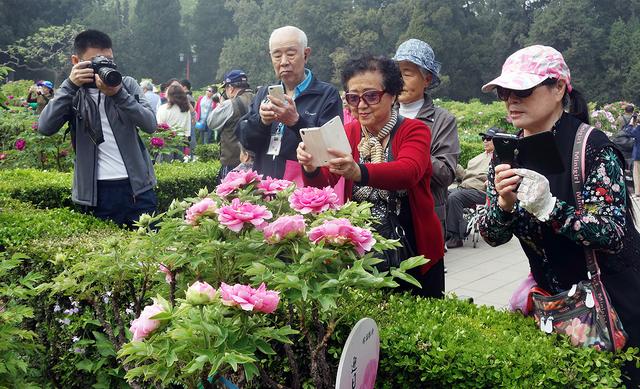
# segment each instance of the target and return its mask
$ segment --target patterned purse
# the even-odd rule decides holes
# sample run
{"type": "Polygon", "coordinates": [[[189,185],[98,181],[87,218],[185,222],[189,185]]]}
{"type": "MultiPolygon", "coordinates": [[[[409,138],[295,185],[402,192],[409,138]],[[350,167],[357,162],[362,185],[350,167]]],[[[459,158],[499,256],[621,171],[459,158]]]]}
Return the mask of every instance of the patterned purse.
{"type": "MultiPolygon", "coordinates": [[[[569,336],[574,346],[593,347],[599,350],[608,350],[614,352],[622,349],[626,343],[628,337],[616,312],[610,302],[609,297],[600,278],[600,271],[594,250],[585,248],[585,255],[588,273],[588,279],[573,285],[570,290],[551,296],[543,290],[533,288],[531,295],[533,306],[533,316],[542,331],[548,333],[555,332],[569,336]]],[[[584,213],[584,204],[582,196],[582,188],[585,174],[584,157],[586,145],[586,140],[593,128],[583,123],[577,131],[572,156],[572,184],[576,201],[576,213],[584,213]]]]}

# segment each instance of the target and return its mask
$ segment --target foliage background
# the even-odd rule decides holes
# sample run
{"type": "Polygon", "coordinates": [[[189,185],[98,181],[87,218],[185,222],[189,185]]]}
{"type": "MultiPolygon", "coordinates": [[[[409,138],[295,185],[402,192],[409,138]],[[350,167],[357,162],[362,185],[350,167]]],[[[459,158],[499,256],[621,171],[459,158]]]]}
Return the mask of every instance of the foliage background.
{"type": "Polygon", "coordinates": [[[269,84],[275,79],[267,56],[267,42],[271,29],[291,23],[306,31],[312,50],[309,65],[321,79],[337,82],[340,68],[348,58],[367,52],[392,55],[398,44],[410,37],[423,39],[432,45],[442,66],[442,84],[433,94],[448,99],[466,101],[475,97],[487,102],[493,97],[480,93],[480,87],[499,73],[501,65],[508,55],[523,46],[536,43],[554,46],[563,53],[571,69],[575,86],[585,92],[588,100],[602,103],[621,99],[639,103],[636,90],[640,77],[640,1],[558,0],[322,0],[83,0],[0,0],[0,63],[6,63],[17,69],[15,78],[56,78],[58,85],[65,75],[64,59],[70,52],[69,32],[81,26],[95,28],[109,32],[114,41],[116,60],[124,72],[137,78],[150,77],[158,84],[170,77],[185,77],[186,62],[180,62],[178,53],[197,54],[197,61],[190,64],[192,81],[196,89],[220,79],[223,73],[233,68],[241,68],[246,71],[253,86],[269,84]],[[66,47],[56,46],[57,55],[39,61],[34,55],[48,42],[67,42],[66,47]]]}

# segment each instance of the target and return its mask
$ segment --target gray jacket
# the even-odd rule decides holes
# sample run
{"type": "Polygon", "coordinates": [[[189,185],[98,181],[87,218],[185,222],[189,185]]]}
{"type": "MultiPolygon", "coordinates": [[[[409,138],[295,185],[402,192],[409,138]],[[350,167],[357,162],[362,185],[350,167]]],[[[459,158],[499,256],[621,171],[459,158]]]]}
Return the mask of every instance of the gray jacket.
{"type": "MultiPolygon", "coordinates": [[[[157,183],[150,157],[137,132],[137,127],[149,133],[153,133],[157,127],[156,119],[135,79],[128,77],[123,77],[123,86],[118,93],[110,97],[105,96],[105,110],[118,147],[122,156],[134,196],[153,188],[157,183]]],[[[72,200],[78,204],[88,206],[97,206],[97,172],[98,148],[82,128],[82,119],[73,110],[73,101],[79,88],[68,79],[63,82],[53,98],[45,108],[39,118],[38,129],[42,135],[51,135],[59,131],[65,123],[69,122],[75,150],[75,163],[72,194],[72,200]]]]}
{"type": "Polygon", "coordinates": [[[460,148],[456,120],[454,116],[444,109],[434,106],[433,101],[425,92],[424,99],[424,103],[417,115],[415,119],[421,120],[428,125],[431,130],[431,144],[430,148],[432,167],[432,175],[430,188],[434,199],[436,213],[443,226],[446,214],[446,203],[448,186],[452,184],[455,179],[455,172],[460,152],[460,148]]]}

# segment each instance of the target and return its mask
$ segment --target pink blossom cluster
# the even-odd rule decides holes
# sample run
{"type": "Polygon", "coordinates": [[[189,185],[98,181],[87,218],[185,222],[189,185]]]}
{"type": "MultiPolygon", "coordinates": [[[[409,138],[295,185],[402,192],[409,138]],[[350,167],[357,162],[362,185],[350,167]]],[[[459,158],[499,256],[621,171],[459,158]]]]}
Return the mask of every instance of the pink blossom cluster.
{"type": "Polygon", "coordinates": [[[301,215],[286,216],[286,215],[279,218],[265,227],[263,231],[265,240],[269,243],[277,243],[283,240],[304,235],[305,229],[305,224],[304,217],[301,215]]]}
{"type": "Polygon", "coordinates": [[[157,127],[158,129],[159,130],[166,130],[170,129],[170,126],[166,123],[160,123],[160,125],[159,123],[157,127]]]}
{"type": "Polygon", "coordinates": [[[271,177],[267,177],[267,178],[260,181],[257,186],[257,189],[265,195],[274,195],[279,192],[284,190],[289,187],[292,183],[291,181],[282,179],[275,179],[271,177]]]}
{"type": "Polygon", "coordinates": [[[376,241],[372,234],[369,230],[352,225],[348,219],[344,218],[339,218],[326,221],[320,226],[312,228],[308,233],[309,239],[315,243],[322,241],[331,244],[341,246],[347,244],[352,244],[359,255],[363,255],[367,251],[371,250],[376,241]]]}
{"type": "Polygon", "coordinates": [[[289,203],[293,209],[303,214],[312,213],[320,213],[332,209],[337,209],[340,207],[338,197],[334,190],[328,186],[324,188],[306,187],[296,189],[289,197],[289,203]]]}
{"type": "Polygon", "coordinates": [[[230,205],[219,208],[216,212],[218,215],[218,220],[222,225],[235,232],[240,232],[245,224],[250,224],[261,230],[266,224],[265,220],[271,218],[272,214],[265,206],[257,205],[247,202],[242,202],[237,198],[232,200],[230,205]]]}
{"type": "Polygon", "coordinates": [[[216,194],[220,196],[224,197],[228,195],[236,190],[244,187],[254,182],[258,183],[262,180],[262,175],[260,175],[256,172],[252,170],[246,171],[233,171],[229,172],[219,185],[216,188],[216,194]]]}
{"type": "Polygon", "coordinates": [[[206,216],[212,216],[215,212],[217,207],[215,202],[210,198],[205,198],[200,201],[192,205],[186,212],[185,218],[188,224],[195,225],[199,217],[206,216]]]}
{"type": "Polygon", "coordinates": [[[21,151],[26,147],[26,141],[23,139],[17,139],[15,143],[15,149],[21,151]]]}
{"type": "Polygon", "coordinates": [[[157,137],[152,137],[150,141],[152,147],[159,148],[160,148],[164,147],[165,143],[163,138],[157,137]]]}
{"type": "Polygon", "coordinates": [[[223,304],[229,306],[240,306],[243,310],[250,311],[256,310],[265,313],[270,313],[274,312],[278,305],[280,299],[279,292],[266,289],[266,286],[263,282],[256,290],[248,285],[235,284],[233,286],[222,283],[219,290],[223,304]]]}
{"type": "Polygon", "coordinates": [[[134,341],[140,341],[144,339],[148,336],[160,326],[160,321],[158,320],[150,319],[154,316],[165,311],[164,307],[157,303],[153,304],[144,308],[139,317],[131,322],[130,332],[132,332],[134,341]]]}

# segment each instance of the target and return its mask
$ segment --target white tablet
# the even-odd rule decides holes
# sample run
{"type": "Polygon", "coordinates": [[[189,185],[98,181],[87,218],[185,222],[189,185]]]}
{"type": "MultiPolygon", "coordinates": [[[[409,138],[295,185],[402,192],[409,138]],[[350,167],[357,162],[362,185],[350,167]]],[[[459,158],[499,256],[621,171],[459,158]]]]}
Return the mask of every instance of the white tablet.
{"type": "Polygon", "coordinates": [[[331,148],[346,153],[351,153],[351,148],[340,117],[337,116],[332,119],[320,127],[300,129],[300,134],[305,146],[306,151],[313,156],[312,163],[315,166],[326,166],[329,160],[336,157],[327,152],[327,148],[331,148]]]}

